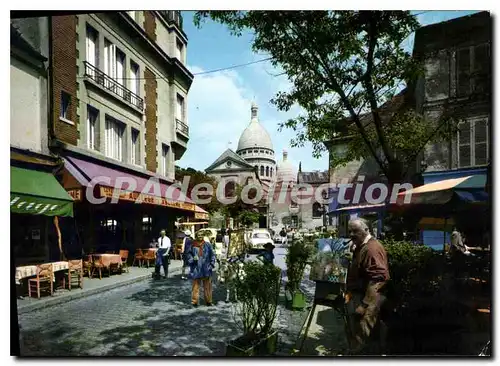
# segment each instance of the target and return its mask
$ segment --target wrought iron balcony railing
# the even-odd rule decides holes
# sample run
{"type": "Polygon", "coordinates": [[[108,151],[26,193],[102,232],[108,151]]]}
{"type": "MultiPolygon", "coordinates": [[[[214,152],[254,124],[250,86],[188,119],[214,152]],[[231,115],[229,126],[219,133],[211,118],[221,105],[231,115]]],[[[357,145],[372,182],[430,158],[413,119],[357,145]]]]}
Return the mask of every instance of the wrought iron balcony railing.
{"type": "Polygon", "coordinates": [[[176,120],[176,130],[179,131],[187,136],[189,136],[189,128],[186,124],[181,121],[177,119],[176,120]]]}
{"type": "Polygon", "coordinates": [[[144,102],[142,98],[123,86],[116,80],[107,75],[102,71],[97,68],[93,65],[87,62],[84,62],[85,70],[85,77],[89,78],[95,82],[99,85],[110,91],[122,99],[126,102],[136,107],[142,111],[144,107],[144,102]]]}
{"type": "Polygon", "coordinates": [[[176,24],[181,30],[183,26],[183,18],[181,14],[181,11],[164,10],[159,12],[166,18],[168,22],[172,22],[176,24]]]}

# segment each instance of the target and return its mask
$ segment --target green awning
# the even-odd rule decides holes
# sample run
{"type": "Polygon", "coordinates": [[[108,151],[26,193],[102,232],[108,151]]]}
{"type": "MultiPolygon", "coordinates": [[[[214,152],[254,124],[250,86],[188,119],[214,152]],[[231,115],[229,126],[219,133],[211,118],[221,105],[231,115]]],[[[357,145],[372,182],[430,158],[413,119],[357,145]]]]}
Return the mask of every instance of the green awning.
{"type": "Polygon", "coordinates": [[[73,216],[73,199],[58,182],[52,174],[40,171],[24,169],[16,167],[11,167],[11,196],[10,209],[14,213],[53,216],[73,216]]]}

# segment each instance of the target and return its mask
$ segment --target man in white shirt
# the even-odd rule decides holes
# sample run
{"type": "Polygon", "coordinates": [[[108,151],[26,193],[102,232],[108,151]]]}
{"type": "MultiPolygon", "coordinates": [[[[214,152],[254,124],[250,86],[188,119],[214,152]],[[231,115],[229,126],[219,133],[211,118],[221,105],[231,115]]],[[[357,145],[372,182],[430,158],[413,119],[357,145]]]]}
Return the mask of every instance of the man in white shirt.
{"type": "Polygon", "coordinates": [[[165,230],[161,230],[159,239],[158,240],[158,250],[156,254],[155,273],[155,277],[158,278],[160,277],[160,267],[163,266],[164,270],[164,278],[168,278],[168,263],[169,255],[171,248],[171,243],[170,239],[166,235],[165,230]]]}

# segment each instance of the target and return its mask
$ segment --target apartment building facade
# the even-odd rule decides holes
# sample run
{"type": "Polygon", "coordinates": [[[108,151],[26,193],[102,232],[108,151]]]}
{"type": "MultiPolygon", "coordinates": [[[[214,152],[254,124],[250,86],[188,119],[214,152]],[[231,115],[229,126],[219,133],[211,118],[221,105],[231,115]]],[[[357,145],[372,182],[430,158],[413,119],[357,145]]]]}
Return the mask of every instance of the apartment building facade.
{"type": "Polygon", "coordinates": [[[180,159],[186,150],[189,137],[187,109],[188,93],[194,77],[186,67],[187,37],[182,28],[182,17],[179,11],[132,11],[56,16],[50,18],[50,70],[51,98],[50,102],[51,150],[64,158],[65,168],[61,178],[65,187],[76,200],[75,214],[85,246],[95,250],[105,242],[112,246],[101,249],[115,250],[124,246],[142,248],[154,239],[160,229],[166,229],[173,236],[176,218],[194,215],[195,207],[191,202],[182,203],[182,194],[174,190],[175,197],[165,196],[175,177],[175,161],[180,159]],[[123,187],[135,194],[120,196],[118,204],[111,204],[112,192],[109,187],[122,177],[131,179],[136,187],[123,187]],[[107,199],[104,204],[94,205],[86,199],[85,188],[99,175],[110,177],[108,184],[99,184],[95,186],[96,196],[107,199]],[[133,202],[151,177],[159,182],[161,192],[150,191],[144,204],[134,206],[133,202]]]}

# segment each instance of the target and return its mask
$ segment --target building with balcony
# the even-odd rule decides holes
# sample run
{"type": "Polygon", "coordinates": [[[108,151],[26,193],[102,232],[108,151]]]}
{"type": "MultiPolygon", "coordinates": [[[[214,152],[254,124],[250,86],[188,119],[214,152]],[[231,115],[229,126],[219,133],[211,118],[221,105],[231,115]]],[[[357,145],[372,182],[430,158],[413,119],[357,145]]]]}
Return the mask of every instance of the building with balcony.
{"type": "Polygon", "coordinates": [[[189,139],[187,108],[188,93],[194,77],[186,67],[187,44],[188,40],[182,28],[182,14],[178,11],[128,11],[70,15],[50,17],[50,81],[51,89],[50,144],[52,151],[64,158],[63,184],[78,200],[75,216],[81,225],[91,230],[83,230],[82,237],[94,249],[105,242],[110,243],[112,250],[129,246],[148,246],[162,228],[173,237],[174,223],[179,216],[194,215],[194,205],[189,201],[182,204],[180,192],[168,190],[175,178],[175,162],[183,156],[189,139]],[[93,205],[88,202],[83,190],[98,175],[104,175],[110,179],[109,183],[96,185],[96,191],[101,198],[110,198],[109,188],[119,179],[132,180],[135,187],[127,187],[133,194],[119,199],[118,204],[93,205]],[[160,191],[152,189],[144,204],[136,205],[129,203],[152,178],[160,184],[160,191]]]}

